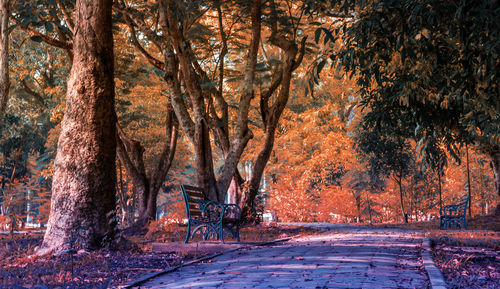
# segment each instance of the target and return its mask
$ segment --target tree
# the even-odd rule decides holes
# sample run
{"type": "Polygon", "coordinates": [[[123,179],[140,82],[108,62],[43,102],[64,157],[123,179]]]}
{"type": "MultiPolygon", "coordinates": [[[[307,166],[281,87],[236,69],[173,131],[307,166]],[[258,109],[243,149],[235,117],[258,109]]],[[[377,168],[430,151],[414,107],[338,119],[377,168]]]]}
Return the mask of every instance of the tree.
{"type": "MultiPolygon", "coordinates": [[[[498,65],[499,26],[498,1],[424,1],[416,0],[400,1],[388,0],[361,2],[355,1],[326,1],[311,3],[312,11],[327,15],[336,15],[343,20],[343,26],[325,31],[343,39],[341,52],[327,55],[333,58],[352,76],[356,76],[362,97],[361,103],[382,115],[390,111],[404,110],[407,115],[405,126],[412,131],[419,140],[419,149],[425,152],[425,148],[437,139],[444,143],[448,151],[458,160],[458,149],[469,144],[475,145],[490,157],[495,176],[499,177],[499,109],[497,100],[499,72],[498,65]]],[[[328,37],[328,41],[334,41],[336,37],[328,37]]],[[[324,29],[320,27],[317,34],[321,34],[324,29]]],[[[500,195],[500,185],[496,190],[500,195]]]]}
{"type": "MultiPolygon", "coordinates": [[[[0,127],[3,120],[4,115],[7,107],[10,83],[9,76],[9,38],[10,30],[9,26],[10,6],[9,0],[0,0],[0,127]]],[[[1,133],[1,126],[0,131],[1,133]]]]}
{"type": "MultiPolygon", "coordinates": [[[[500,109],[498,100],[499,60],[498,46],[500,42],[499,2],[487,0],[458,1],[381,0],[362,3],[354,9],[359,9],[359,15],[343,27],[343,40],[345,44],[337,58],[346,71],[357,76],[363,104],[379,115],[400,110],[405,116],[405,127],[411,129],[419,140],[419,148],[424,150],[432,139],[441,139],[449,151],[457,157],[457,145],[473,144],[490,157],[497,181],[497,192],[500,196],[500,156],[498,130],[500,131],[500,109]]],[[[500,206],[496,212],[500,215],[500,206]]]]}
{"type": "Polygon", "coordinates": [[[44,254],[67,248],[72,242],[75,249],[91,249],[101,246],[105,241],[113,238],[115,228],[113,223],[116,203],[115,195],[116,179],[115,159],[116,155],[116,117],[114,107],[113,39],[111,22],[112,14],[112,0],[102,0],[89,2],[78,0],[76,6],[75,34],[73,36],[73,63],[68,83],[66,109],[62,125],[54,168],[51,207],[47,230],[39,253],[44,254]]]}
{"type": "Polygon", "coordinates": [[[117,147],[117,151],[120,161],[124,166],[134,185],[134,190],[137,195],[138,201],[139,216],[138,225],[145,225],[149,220],[154,220],[156,216],[157,200],[158,194],[166,177],[172,163],[174,156],[177,142],[178,126],[172,107],[170,105],[167,111],[166,128],[166,139],[156,168],[149,176],[146,172],[143,157],[144,149],[140,142],[132,139],[128,138],[121,128],[118,128],[117,147]]]}
{"type": "Polygon", "coordinates": [[[391,176],[395,183],[398,184],[402,217],[404,222],[408,222],[408,217],[405,209],[403,184],[405,177],[409,174],[410,163],[413,161],[412,156],[412,149],[410,144],[403,134],[395,134],[390,127],[380,127],[370,128],[366,123],[362,123],[355,140],[356,148],[367,160],[372,178],[380,178],[380,176],[391,176]]]}
{"type": "MultiPolygon", "coordinates": [[[[299,23],[296,16],[278,15],[283,9],[272,1],[267,8],[258,0],[250,2],[228,1],[218,1],[208,4],[195,1],[189,5],[179,1],[160,1],[158,6],[149,4],[116,2],[114,8],[123,15],[123,20],[129,26],[132,42],[140,53],[154,66],[165,73],[165,80],[168,86],[172,105],[183,132],[193,145],[195,157],[195,182],[207,192],[209,198],[223,201],[231,183],[241,184],[242,180],[237,167],[242,154],[253,134],[249,127],[249,114],[252,110],[251,101],[258,94],[255,89],[259,46],[261,39],[262,23],[269,23],[270,31],[269,42],[282,51],[278,59],[273,59],[275,65],[264,67],[274,73],[271,83],[260,91],[261,113],[266,137],[261,155],[255,160],[250,192],[244,197],[238,198],[245,207],[251,207],[259,188],[264,169],[273,146],[275,129],[288,99],[290,82],[293,71],[300,65],[305,49],[305,38],[303,38],[300,49],[296,42],[299,23]],[[240,80],[236,91],[226,91],[225,87],[231,78],[240,80]],[[148,22],[156,16],[151,11],[159,13],[159,25],[153,28],[148,22]],[[210,133],[217,150],[221,151],[220,166],[216,171],[217,154],[212,144],[210,133]],[[236,14],[227,13],[229,6],[242,8],[236,14]],[[243,32],[250,32],[250,40],[243,40],[243,32]],[[216,66],[204,63],[212,58],[215,60],[216,66]],[[219,48],[219,53],[214,55],[214,47],[219,48]],[[229,65],[226,58],[234,60],[229,65]],[[245,62],[236,59],[245,57],[245,62]],[[217,15],[214,20],[209,15],[217,15]],[[140,42],[138,35],[144,36],[140,42]],[[262,11],[270,11],[266,15],[262,11]],[[239,28],[231,28],[237,24],[239,28]],[[225,27],[226,22],[230,29],[225,27]]],[[[300,5],[291,0],[280,4],[300,9],[300,5]]],[[[244,208],[244,213],[250,212],[244,208]]]]}

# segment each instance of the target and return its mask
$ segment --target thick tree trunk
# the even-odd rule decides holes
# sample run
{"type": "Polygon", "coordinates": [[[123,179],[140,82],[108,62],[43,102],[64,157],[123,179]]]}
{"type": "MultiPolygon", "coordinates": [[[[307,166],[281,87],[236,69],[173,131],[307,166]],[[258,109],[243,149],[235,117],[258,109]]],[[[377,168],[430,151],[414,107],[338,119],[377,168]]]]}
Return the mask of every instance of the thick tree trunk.
{"type": "Polygon", "coordinates": [[[214,171],[212,155],[212,149],[210,141],[208,124],[204,118],[199,118],[195,127],[195,135],[193,144],[195,151],[195,179],[196,185],[204,189],[207,193],[209,199],[219,201],[219,202],[223,201],[223,196],[222,192],[217,191],[216,181],[214,171]]]}
{"type": "Polygon", "coordinates": [[[243,206],[243,202],[245,197],[246,190],[243,188],[245,181],[241,176],[238,170],[237,169],[235,174],[236,175],[234,175],[227,193],[229,196],[229,202],[232,203],[236,204],[241,207],[243,206]]]}
{"type": "MultiPolygon", "coordinates": [[[[9,74],[9,27],[8,29],[10,11],[9,6],[9,0],[0,0],[0,124],[3,124],[3,119],[6,109],[8,101],[8,97],[10,85],[9,74]]],[[[1,131],[1,125],[0,126],[1,131]]]]}
{"type": "Polygon", "coordinates": [[[77,0],[75,32],[73,41],[74,55],[72,68],[68,82],[66,109],[62,125],[54,167],[51,208],[47,229],[39,255],[67,248],[71,246],[76,249],[92,249],[102,246],[104,241],[114,238],[115,227],[114,220],[116,204],[115,192],[116,184],[116,116],[114,108],[114,90],[112,16],[112,0],[85,1],[77,0]]]}

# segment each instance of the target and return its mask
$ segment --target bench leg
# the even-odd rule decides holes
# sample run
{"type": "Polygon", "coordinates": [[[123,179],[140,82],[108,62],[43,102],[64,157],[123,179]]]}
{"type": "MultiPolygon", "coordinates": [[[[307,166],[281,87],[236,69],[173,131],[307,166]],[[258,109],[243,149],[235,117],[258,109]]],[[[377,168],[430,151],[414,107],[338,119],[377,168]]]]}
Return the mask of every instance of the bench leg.
{"type": "MultiPolygon", "coordinates": [[[[240,243],[240,237],[239,232],[240,226],[238,225],[232,225],[226,227],[231,233],[232,237],[236,239],[238,243],[239,241],[240,243]]],[[[224,231],[224,226],[221,226],[220,234],[221,238],[221,240],[223,243],[225,242],[224,237],[225,236],[224,231]]]]}
{"type": "Polygon", "coordinates": [[[189,240],[191,232],[191,225],[189,221],[188,222],[186,237],[184,243],[186,243],[187,244],[189,240]]]}

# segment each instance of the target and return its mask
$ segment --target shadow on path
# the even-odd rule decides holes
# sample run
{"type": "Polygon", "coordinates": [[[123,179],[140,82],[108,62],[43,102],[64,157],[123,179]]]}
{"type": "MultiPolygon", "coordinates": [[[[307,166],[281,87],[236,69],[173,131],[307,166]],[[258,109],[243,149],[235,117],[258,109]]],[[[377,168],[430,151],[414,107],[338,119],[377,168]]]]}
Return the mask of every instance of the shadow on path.
{"type": "Polygon", "coordinates": [[[281,245],[256,248],[242,249],[219,256],[206,262],[184,267],[174,272],[159,276],[147,283],[141,285],[141,288],[302,288],[428,288],[428,280],[422,262],[420,253],[422,239],[418,233],[394,229],[373,230],[373,228],[362,228],[358,226],[341,229],[337,226],[328,227],[336,232],[327,232],[323,234],[296,239],[281,245]]]}

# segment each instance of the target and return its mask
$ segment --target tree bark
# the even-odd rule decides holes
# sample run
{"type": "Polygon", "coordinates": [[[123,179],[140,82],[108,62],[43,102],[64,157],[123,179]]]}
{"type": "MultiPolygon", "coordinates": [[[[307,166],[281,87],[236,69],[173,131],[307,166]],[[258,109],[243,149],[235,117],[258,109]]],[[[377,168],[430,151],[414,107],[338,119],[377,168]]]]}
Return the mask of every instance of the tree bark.
{"type": "Polygon", "coordinates": [[[7,107],[10,84],[9,75],[9,26],[8,28],[10,11],[9,6],[10,5],[9,0],[0,0],[0,133],[1,131],[1,125],[3,122],[3,118],[7,107]]]}
{"type": "Polygon", "coordinates": [[[402,179],[402,175],[401,175],[397,178],[397,182],[399,187],[400,199],[400,203],[403,220],[404,223],[408,223],[408,220],[407,215],[405,211],[404,205],[403,194],[402,179]]]}
{"type": "Polygon", "coordinates": [[[469,199],[468,208],[469,218],[472,218],[472,210],[471,212],[472,205],[471,207],[472,199],[471,183],[470,174],[470,168],[469,151],[467,143],[465,146],[466,150],[466,162],[467,180],[468,193],[469,199]]]}
{"type": "Polygon", "coordinates": [[[438,183],[439,199],[439,207],[442,208],[442,192],[441,175],[441,168],[438,168],[438,172],[437,170],[438,176],[438,183]]]}
{"type": "Polygon", "coordinates": [[[51,253],[71,246],[75,249],[94,249],[102,246],[104,241],[113,239],[115,231],[114,219],[116,204],[116,161],[116,116],[114,108],[114,66],[112,23],[112,0],[83,1],[77,0],[75,30],[73,41],[74,53],[73,63],[68,83],[66,108],[58,143],[58,148],[54,166],[51,207],[47,230],[39,254],[51,253]]]}
{"type": "MultiPolygon", "coordinates": [[[[491,159],[491,165],[494,173],[495,181],[495,185],[497,192],[497,194],[500,198],[500,152],[497,147],[495,147],[488,153],[491,159]]],[[[496,216],[500,216],[500,203],[499,203],[496,208],[495,213],[496,216]]]]}

